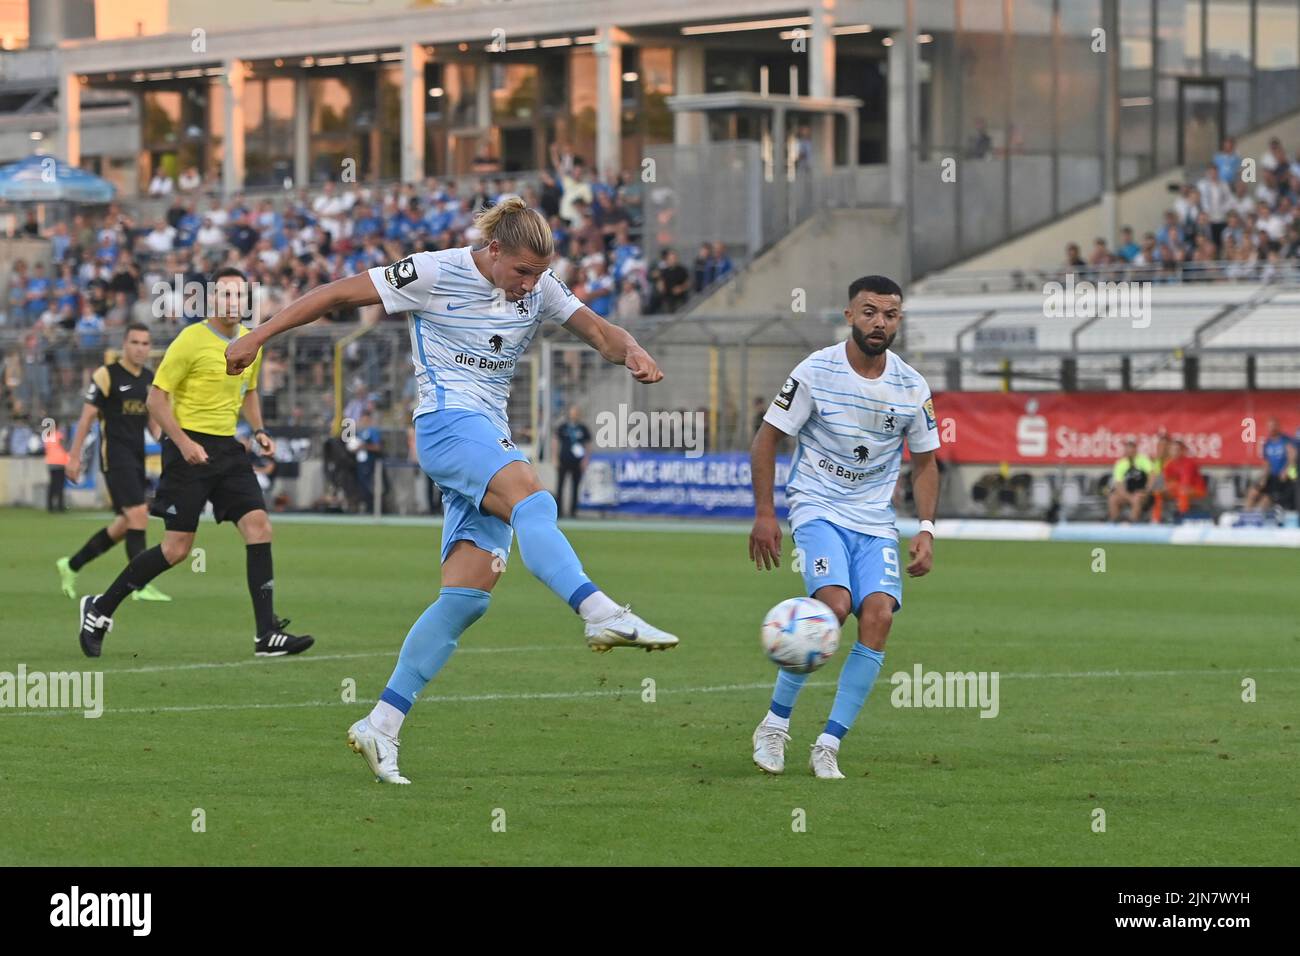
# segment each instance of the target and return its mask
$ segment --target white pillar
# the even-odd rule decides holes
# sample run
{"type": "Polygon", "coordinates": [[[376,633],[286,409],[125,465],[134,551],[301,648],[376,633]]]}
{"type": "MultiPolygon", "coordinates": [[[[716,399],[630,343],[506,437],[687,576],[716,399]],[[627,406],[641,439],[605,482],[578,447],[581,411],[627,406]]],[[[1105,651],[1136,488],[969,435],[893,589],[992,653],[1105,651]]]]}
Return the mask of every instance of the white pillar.
{"type": "MultiPolygon", "coordinates": [[[[809,75],[809,96],[816,98],[832,98],[835,92],[835,66],[836,42],[832,31],[835,16],[833,0],[818,0],[810,7],[811,25],[808,63],[809,75]]],[[[834,165],[834,139],[835,119],[833,115],[823,114],[813,123],[812,167],[819,172],[828,173],[834,165]]]]}
{"type": "Polygon", "coordinates": [[[244,184],[245,168],[245,116],[243,102],[246,62],[237,58],[224,61],[224,78],[225,136],[223,146],[223,193],[228,196],[241,190],[244,184]]]}
{"type": "Polygon", "coordinates": [[[835,21],[834,0],[817,0],[809,10],[812,22],[809,39],[809,96],[827,98],[834,96],[836,42],[832,30],[835,21]]]}
{"type": "Polygon", "coordinates": [[[594,47],[597,66],[597,117],[595,174],[602,177],[608,172],[617,172],[621,167],[622,59],[622,31],[610,26],[601,26],[597,32],[598,39],[594,47]]]}
{"type": "Polygon", "coordinates": [[[423,180],[425,167],[425,121],[427,94],[425,83],[425,65],[429,54],[422,43],[406,43],[403,48],[401,96],[401,179],[405,184],[423,180]]]}
{"type": "Polygon", "coordinates": [[[81,135],[80,127],[81,105],[81,88],[79,75],[66,71],[60,74],[59,83],[59,123],[61,154],[64,161],[75,168],[81,161],[81,135]]]}
{"type": "MultiPolygon", "coordinates": [[[[675,50],[674,79],[674,94],[705,93],[705,63],[703,46],[681,46],[675,50]]],[[[678,145],[691,145],[703,143],[706,137],[705,115],[698,112],[674,112],[674,143],[678,145]]]]}
{"type": "Polygon", "coordinates": [[[299,72],[295,78],[294,152],[294,172],[295,188],[304,188],[310,184],[310,90],[308,76],[305,72],[299,72]]]}
{"type": "Polygon", "coordinates": [[[479,141],[478,152],[484,152],[489,145],[493,122],[492,105],[492,57],[490,53],[486,60],[480,60],[477,72],[476,101],[476,125],[479,130],[479,141]]]}

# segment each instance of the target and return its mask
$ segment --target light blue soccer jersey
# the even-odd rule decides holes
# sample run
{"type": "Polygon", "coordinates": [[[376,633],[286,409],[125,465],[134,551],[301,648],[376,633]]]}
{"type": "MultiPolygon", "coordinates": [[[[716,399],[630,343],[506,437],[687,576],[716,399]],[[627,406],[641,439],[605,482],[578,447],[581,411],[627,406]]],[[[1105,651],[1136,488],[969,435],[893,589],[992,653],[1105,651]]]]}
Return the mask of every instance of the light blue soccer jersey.
{"type": "Polygon", "coordinates": [[[506,407],[515,368],[543,321],[565,322],[583,305],[549,269],[525,298],[512,303],[475,268],[469,246],[433,252],[419,252],[388,266],[369,269],[369,274],[388,314],[409,313],[413,363],[418,387],[418,402],[412,417],[440,409],[453,408],[484,413],[509,434],[506,407]]]}
{"type": "Polygon", "coordinates": [[[891,499],[901,466],[904,438],[913,453],[936,450],[940,444],[929,387],[922,376],[889,350],[883,375],[876,379],[865,379],[849,366],[845,342],[813,352],[796,367],[763,417],[766,422],[798,439],[786,486],[791,529],[821,517],[837,526],[872,536],[898,539],[891,499]]]}

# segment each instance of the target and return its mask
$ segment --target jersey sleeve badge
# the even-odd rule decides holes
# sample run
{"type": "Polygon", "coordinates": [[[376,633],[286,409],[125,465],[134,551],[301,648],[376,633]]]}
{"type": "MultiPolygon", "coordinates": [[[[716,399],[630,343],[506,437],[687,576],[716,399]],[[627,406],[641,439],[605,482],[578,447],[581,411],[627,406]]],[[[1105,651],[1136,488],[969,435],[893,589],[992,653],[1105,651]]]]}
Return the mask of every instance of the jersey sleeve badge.
{"type": "Polygon", "coordinates": [[[385,280],[395,289],[399,289],[419,278],[412,257],[407,257],[387,267],[384,272],[385,280]]]}
{"type": "Polygon", "coordinates": [[[936,422],[932,398],[925,401],[923,407],[928,431],[936,429],[936,422]]]}
{"type": "Polygon", "coordinates": [[[795,395],[800,384],[795,378],[791,377],[786,380],[774,402],[776,406],[784,410],[790,410],[795,395]]]}

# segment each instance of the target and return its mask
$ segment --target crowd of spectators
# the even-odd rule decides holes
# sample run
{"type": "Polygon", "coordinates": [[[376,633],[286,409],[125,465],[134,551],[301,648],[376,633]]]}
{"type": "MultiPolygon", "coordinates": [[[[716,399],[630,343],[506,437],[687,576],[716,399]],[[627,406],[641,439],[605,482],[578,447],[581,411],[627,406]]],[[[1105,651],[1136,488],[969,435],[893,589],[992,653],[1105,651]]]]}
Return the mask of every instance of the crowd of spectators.
{"type": "Polygon", "coordinates": [[[1268,281],[1300,260],[1300,154],[1290,156],[1279,139],[1271,139],[1268,151],[1257,159],[1243,160],[1233,139],[1229,137],[1195,180],[1174,188],[1179,193],[1158,227],[1143,233],[1140,240],[1130,226],[1123,229],[1118,243],[1112,248],[1104,238],[1096,238],[1086,256],[1076,242],[1067,245],[1064,267],[1072,272],[1107,278],[1122,278],[1134,267],[1142,267],[1141,278],[1193,281],[1219,281],[1242,280],[1268,281]]]}
{"type": "MultiPolygon", "coordinates": [[[[271,198],[203,196],[196,170],[187,170],[177,183],[159,173],[149,185],[153,205],[167,204],[161,214],[144,219],[133,208],[115,202],[99,214],[82,211],[41,231],[33,216],[21,226],[24,234],[43,234],[50,240],[52,265],[18,259],[0,280],[6,291],[0,303],[0,334],[7,330],[0,414],[20,415],[43,407],[53,392],[79,388],[88,370],[81,357],[113,344],[128,321],[145,321],[164,342],[174,330],[200,318],[205,304],[197,291],[217,266],[239,266],[255,285],[251,311],[267,317],[295,298],[329,281],[395,261],[417,250],[438,250],[477,242],[473,216],[486,205],[517,194],[548,218],[557,244],[553,271],[596,313],[613,321],[679,310],[690,297],[729,275],[734,267],[722,243],[701,248],[691,272],[671,247],[650,263],[641,249],[643,187],[638,177],[626,173],[604,179],[593,176],[585,160],[555,146],[550,167],[527,182],[499,174],[460,184],[450,180],[378,187],[328,182],[318,191],[299,190],[271,198]]],[[[385,318],[376,306],[360,318],[377,322],[385,318]]],[[[350,321],[356,313],[330,317],[350,321]]]]}

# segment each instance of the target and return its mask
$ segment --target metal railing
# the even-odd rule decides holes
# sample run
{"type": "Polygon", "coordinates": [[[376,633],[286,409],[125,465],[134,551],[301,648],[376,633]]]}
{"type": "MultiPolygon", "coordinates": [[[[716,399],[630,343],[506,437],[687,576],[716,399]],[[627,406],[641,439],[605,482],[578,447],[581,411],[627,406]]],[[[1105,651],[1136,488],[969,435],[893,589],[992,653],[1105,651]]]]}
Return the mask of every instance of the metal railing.
{"type": "Polygon", "coordinates": [[[914,294],[931,295],[1041,291],[1046,283],[1063,281],[1072,274],[1075,281],[1112,282],[1269,284],[1274,285],[1300,284],[1300,260],[1285,260],[1278,262],[1251,263],[1232,261],[1211,261],[1140,265],[1126,264],[1087,266],[1035,267],[1012,269],[954,271],[930,276],[915,283],[910,292],[914,294]]]}

